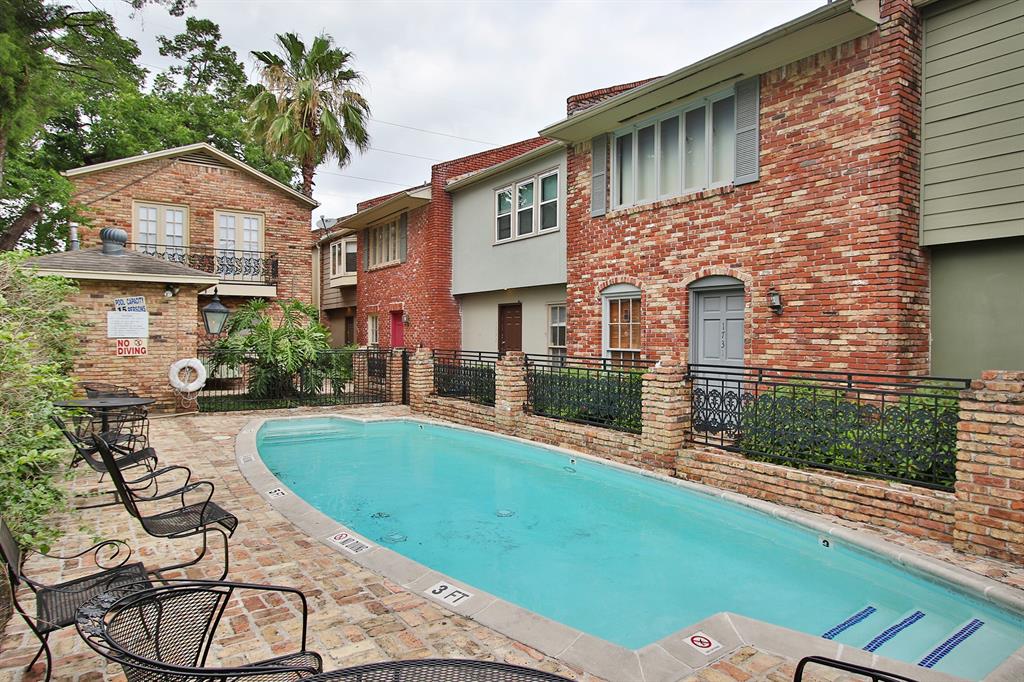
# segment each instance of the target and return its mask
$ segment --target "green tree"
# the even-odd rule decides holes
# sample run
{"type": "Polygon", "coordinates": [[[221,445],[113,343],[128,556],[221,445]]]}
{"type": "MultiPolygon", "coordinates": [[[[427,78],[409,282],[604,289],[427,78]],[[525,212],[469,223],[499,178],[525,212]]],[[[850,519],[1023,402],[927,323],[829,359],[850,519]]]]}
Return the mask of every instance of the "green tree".
{"type": "Polygon", "coordinates": [[[301,191],[308,196],[312,195],[316,167],[327,159],[335,159],[342,168],[350,161],[353,147],[362,151],[370,145],[366,125],[370,112],[369,103],[353,88],[362,81],[361,75],[351,67],[352,53],[334,46],[333,39],[326,35],[317,36],[308,48],[296,34],[286,33],[275,36],[282,54],[265,51],[252,52],[259,65],[262,84],[255,87],[255,95],[249,110],[249,119],[255,136],[272,153],[289,155],[298,162],[302,180],[301,191]]]}
{"type": "Polygon", "coordinates": [[[193,93],[205,93],[214,95],[221,100],[235,99],[247,84],[244,68],[234,50],[220,42],[222,38],[219,25],[207,19],[188,17],[186,21],[186,31],[171,38],[158,36],[160,55],[177,58],[180,62],[172,66],[157,78],[156,91],[174,90],[173,83],[175,78],[181,79],[181,88],[193,93]]]}

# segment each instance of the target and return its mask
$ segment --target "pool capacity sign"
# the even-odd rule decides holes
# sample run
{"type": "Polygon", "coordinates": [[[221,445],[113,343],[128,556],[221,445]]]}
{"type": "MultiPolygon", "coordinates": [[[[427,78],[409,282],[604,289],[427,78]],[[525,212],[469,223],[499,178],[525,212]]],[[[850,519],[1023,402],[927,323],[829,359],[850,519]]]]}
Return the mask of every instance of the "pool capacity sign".
{"type": "Polygon", "coordinates": [[[144,296],[132,296],[114,299],[113,310],[107,312],[107,338],[115,340],[114,352],[117,357],[144,356],[148,354],[148,312],[144,296]]]}

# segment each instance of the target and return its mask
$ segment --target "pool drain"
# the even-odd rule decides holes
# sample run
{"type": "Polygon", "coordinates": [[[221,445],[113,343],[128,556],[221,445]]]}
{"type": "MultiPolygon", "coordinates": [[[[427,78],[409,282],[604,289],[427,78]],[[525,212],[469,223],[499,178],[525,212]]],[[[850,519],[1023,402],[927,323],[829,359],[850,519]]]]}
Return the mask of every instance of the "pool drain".
{"type": "Polygon", "coordinates": [[[390,544],[395,544],[407,541],[407,536],[401,533],[397,532],[393,532],[384,536],[382,540],[390,544]]]}
{"type": "Polygon", "coordinates": [[[515,511],[506,509],[500,509],[496,511],[496,517],[506,518],[511,517],[515,515],[515,511]]]}
{"type": "Polygon", "coordinates": [[[371,518],[377,519],[388,518],[390,517],[390,514],[387,512],[380,511],[382,512],[376,512],[371,515],[371,518]]]}

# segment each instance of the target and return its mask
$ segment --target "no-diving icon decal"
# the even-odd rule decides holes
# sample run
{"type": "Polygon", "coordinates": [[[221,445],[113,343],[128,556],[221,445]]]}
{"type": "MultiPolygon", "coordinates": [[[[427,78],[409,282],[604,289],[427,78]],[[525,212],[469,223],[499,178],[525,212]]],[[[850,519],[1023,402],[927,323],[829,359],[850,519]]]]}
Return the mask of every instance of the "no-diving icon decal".
{"type": "Polygon", "coordinates": [[[707,655],[722,648],[722,644],[705,633],[701,631],[690,635],[685,639],[690,646],[703,654],[707,655]]]}

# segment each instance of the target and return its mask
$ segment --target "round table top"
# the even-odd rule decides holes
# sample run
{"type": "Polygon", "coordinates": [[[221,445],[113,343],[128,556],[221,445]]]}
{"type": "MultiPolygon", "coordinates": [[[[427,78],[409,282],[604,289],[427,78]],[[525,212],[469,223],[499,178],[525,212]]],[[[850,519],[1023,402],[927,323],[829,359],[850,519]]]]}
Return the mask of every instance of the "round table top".
{"type": "Polygon", "coordinates": [[[303,682],[570,682],[567,678],[543,671],[499,662],[464,659],[415,659],[411,660],[372,663],[323,673],[305,678],[303,682]]]}
{"type": "Polygon", "coordinates": [[[155,402],[154,398],[126,396],[109,396],[107,397],[87,398],[58,401],[53,403],[56,407],[67,408],[73,408],[94,409],[99,410],[146,406],[155,402]]]}

